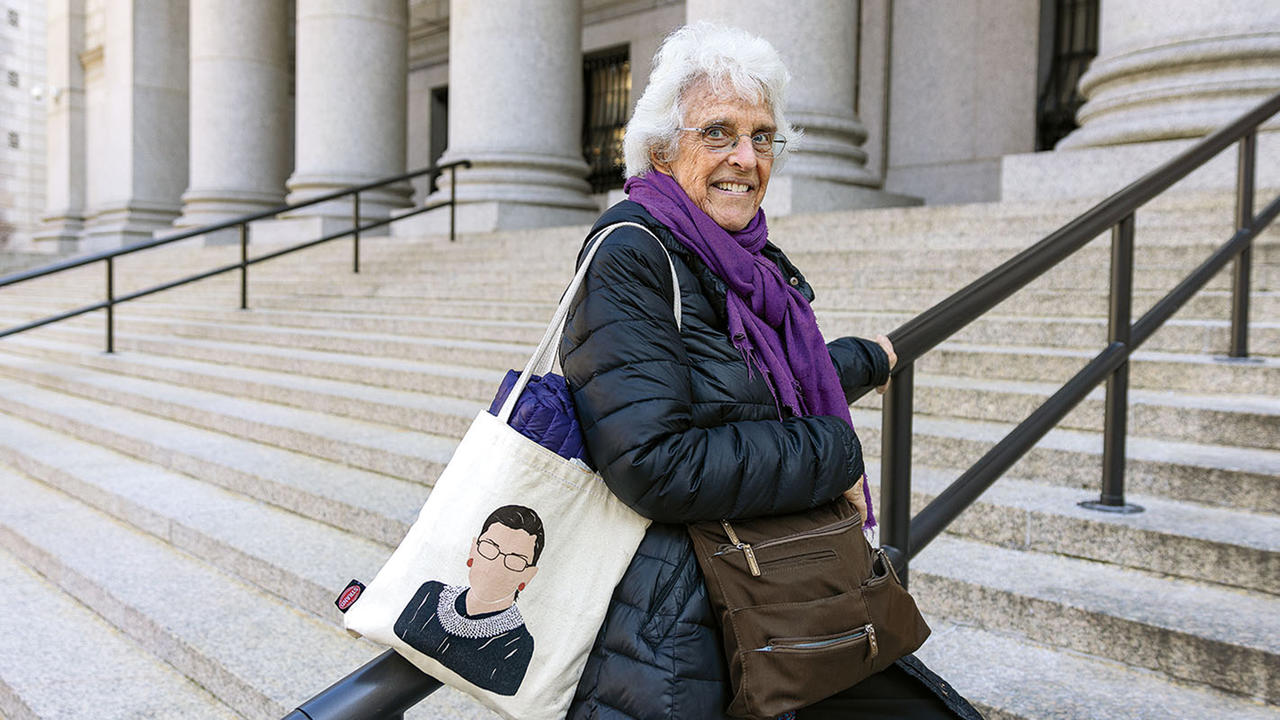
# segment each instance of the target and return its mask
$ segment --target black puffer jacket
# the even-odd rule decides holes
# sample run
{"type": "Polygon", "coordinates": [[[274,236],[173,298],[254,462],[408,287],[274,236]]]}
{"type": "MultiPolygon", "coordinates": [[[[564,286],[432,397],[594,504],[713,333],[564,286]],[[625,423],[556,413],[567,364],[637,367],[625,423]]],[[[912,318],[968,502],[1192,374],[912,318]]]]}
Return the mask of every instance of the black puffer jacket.
{"type": "MultiPolygon", "coordinates": [[[[800,511],[835,498],[862,476],[863,462],[858,438],[844,421],[830,416],[790,417],[780,421],[773,397],[757,371],[749,369],[726,332],[724,284],[639,205],[626,200],[607,211],[592,230],[625,220],[650,226],[672,255],[679,281],[684,325],[678,330],[672,312],[672,283],[666,258],[652,237],[637,228],[619,228],[608,237],[594,259],[569,315],[561,348],[562,363],[585,435],[589,457],[617,497],[654,521],[617,589],[580,684],[569,718],[660,720],[721,717],[729,698],[721,647],[702,577],[682,523],[719,518],[743,518],[800,511]]],[[[843,337],[828,345],[846,395],[888,379],[887,355],[872,341],[843,337]]],[[[764,251],[810,300],[813,291],[779,249],[769,244],[764,251]]]]}

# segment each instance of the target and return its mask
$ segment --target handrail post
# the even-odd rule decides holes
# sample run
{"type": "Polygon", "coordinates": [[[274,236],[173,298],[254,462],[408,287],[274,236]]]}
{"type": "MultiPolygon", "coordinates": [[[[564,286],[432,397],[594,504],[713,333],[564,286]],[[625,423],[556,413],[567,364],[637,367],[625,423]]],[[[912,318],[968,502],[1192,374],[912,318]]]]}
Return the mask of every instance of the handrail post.
{"type": "Polygon", "coordinates": [[[1131,343],[1135,216],[1131,212],[1112,228],[1111,283],[1108,336],[1109,345],[1121,344],[1126,348],[1126,359],[1107,377],[1104,417],[1104,445],[1102,463],[1102,486],[1100,500],[1080,502],[1081,506],[1092,509],[1125,514],[1137,513],[1143,510],[1140,506],[1124,503],[1124,485],[1129,377],[1129,363],[1127,355],[1131,343]]]}
{"type": "Polygon", "coordinates": [[[360,198],[358,190],[353,195],[353,272],[357,274],[360,272],[360,198]]]}
{"type": "Polygon", "coordinates": [[[106,260],[106,299],[107,303],[106,312],[106,352],[110,354],[114,352],[114,332],[113,328],[114,322],[114,281],[113,258],[109,256],[106,260]]]}
{"type": "Polygon", "coordinates": [[[248,269],[248,223],[240,223],[239,228],[240,252],[240,309],[244,310],[248,309],[247,301],[248,289],[247,277],[248,269]]]}
{"type": "Polygon", "coordinates": [[[449,169],[450,183],[450,201],[449,205],[450,213],[450,242],[456,241],[455,227],[456,221],[456,174],[457,166],[449,169]]]}
{"type": "MultiPolygon", "coordinates": [[[[1235,358],[1244,358],[1248,356],[1248,326],[1252,240],[1234,260],[1232,290],[1231,328],[1229,356],[1235,358]]],[[[1256,132],[1250,132],[1239,140],[1235,218],[1237,230],[1251,228],[1254,222],[1253,211],[1256,147],[1256,132]]]]}
{"type": "Polygon", "coordinates": [[[904,588],[908,582],[908,568],[911,507],[911,470],[914,374],[914,365],[909,363],[897,369],[883,401],[880,504],[881,544],[895,549],[890,555],[904,588]]]}

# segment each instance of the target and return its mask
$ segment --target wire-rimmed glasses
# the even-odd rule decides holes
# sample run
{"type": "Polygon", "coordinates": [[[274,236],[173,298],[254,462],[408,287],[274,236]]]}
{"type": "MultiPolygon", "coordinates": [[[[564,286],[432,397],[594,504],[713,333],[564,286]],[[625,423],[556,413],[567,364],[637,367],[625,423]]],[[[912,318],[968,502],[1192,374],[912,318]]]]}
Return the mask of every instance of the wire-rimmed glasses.
{"type": "Polygon", "coordinates": [[[736,134],[724,125],[713,124],[703,128],[691,127],[676,128],[681,131],[700,133],[704,145],[708,150],[718,153],[729,152],[736,149],[740,138],[745,137],[749,138],[752,148],[758,157],[770,158],[782,153],[786,145],[786,138],[773,131],[757,131],[751,134],[736,134]]]}
{"type": "Polygon", "coordinates": [[[502,552],[496,543],[487,539],[477,540],[477,553],[486,560],[494,560],[501,556],[505,567],[514,572],[522,572],[531,565],[530,561],[522,555],[502,552]]]}

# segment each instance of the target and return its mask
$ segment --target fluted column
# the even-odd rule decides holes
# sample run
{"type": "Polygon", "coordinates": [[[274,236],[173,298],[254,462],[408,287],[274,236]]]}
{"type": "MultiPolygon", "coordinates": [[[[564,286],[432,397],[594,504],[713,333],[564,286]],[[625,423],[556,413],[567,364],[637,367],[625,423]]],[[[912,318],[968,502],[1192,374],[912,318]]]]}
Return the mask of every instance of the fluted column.
{"type": "Polygon", "coordinates": [[[55,243],[63,250],[75,249],[84,225],[86,195],[85,188],[85,94],[84,73],[79,58],[84,49],[85,15],[85,0],[50,0],[48,5],[47,46],[46,133],[46,204],[41,227],[35,234],[37,241],[55,243]]]}
{"type": "Polygon", "coordinates": [[[740,0],[686,0],[687,21],[711,20],[743,29],[767,39],[778,50],[792,75],[787,110],[789,122],[804,129],[804,138],[789,149],[773,177],[765,201],[765,210],[773,215],[862,207],[904,204],[908,199],[875,189],[881,181],[866,165],[867,153],[862,147],[868,132],[854,111],[858,48],[857,34],[859,3],[848,0],[794,0],[782,6],[744,7],[740,0]]]}
{"type": "MultiPolygon", "coordinates": [[[[442,160],[470,159],[474,167],[457,172],[459,229],[473,231],[589,222],[598,211],[589,194],[581,145],[582,103],[581,0],[510,0],[500,3],[453,0],[450,5],[450,112],[448,150],[442,160]]],[[[442,192],[429,200],[447,195],[448,183],[442,180],[442,192]]]]}
{"type": "Polygon", "coordinates": [[[288,22],[287,3],[232,0],[190,0],[190,183],[183,197],[183,214],[175,224],[181,226],[206,225],[277,206],[284,201],[285,183],[291,169],[288,22]]]}
{"type": "MultiPolygon", "coordinates": [[[[1099,54],[1080,81],[1080,89],[1088,99],[1077,114],[1081,127],[1058,144],[1055,150],[1196,137],[1224,126],[1280,88],[1280,4],[1272,0],[1160,0],[1106,0],[1100,4],[1099,54]]],[[[1280,119],[1274,119],[1265,127],[1280,128],[1280,119]]]]}
{"type": "MultiPolygon", "coordinates": [[[[407,3],[403,0],[297,0],[296,53],[295,168],[288,182],[288,202],[296,202],[341,188],[405,172],[406,166],[407,68],[407,3]]],[[[406,206],[412,190],[407,182],[361,195],[362,218],[370,219],[387,217],[392,209],[406,206]]],[[[349,221],[351,204],[348,200],[300,209],[293,217],[334,217],[349,221]]]]}

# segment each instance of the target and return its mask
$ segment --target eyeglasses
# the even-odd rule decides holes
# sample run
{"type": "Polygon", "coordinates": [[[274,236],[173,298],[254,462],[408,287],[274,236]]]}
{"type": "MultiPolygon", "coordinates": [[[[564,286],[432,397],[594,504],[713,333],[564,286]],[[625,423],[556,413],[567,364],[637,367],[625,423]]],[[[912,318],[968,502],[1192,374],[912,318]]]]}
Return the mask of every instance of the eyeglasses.
{"type": "Polygon", "coordinates": [[[487,560],[494,560],[501,556],[503,557],[503,563],[506,568],[514,572],[522,572],[532,565],[525,556],[509,553],[503,553],[498,545],[490,540],[484,539],[477,542],[477,551],[481,557],[487,560]]]}
{"type": "Polygon", "coordinates": [[[735,134],[723,125],[713,124],[704,128],[682,127],[677,130],[699,133],[706,148],[715,153],[729,152],[737,148],[740,137],[748,137],[754,151],[758,157],[773,157],[783,152],[786,144],[786,138],[771,131],[759,131],[752,134],[735,134]]]}

